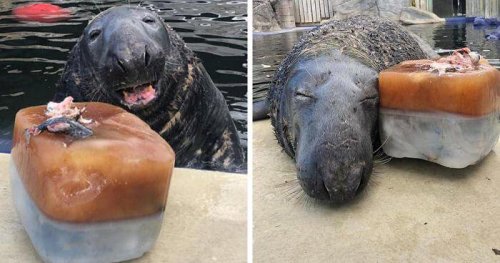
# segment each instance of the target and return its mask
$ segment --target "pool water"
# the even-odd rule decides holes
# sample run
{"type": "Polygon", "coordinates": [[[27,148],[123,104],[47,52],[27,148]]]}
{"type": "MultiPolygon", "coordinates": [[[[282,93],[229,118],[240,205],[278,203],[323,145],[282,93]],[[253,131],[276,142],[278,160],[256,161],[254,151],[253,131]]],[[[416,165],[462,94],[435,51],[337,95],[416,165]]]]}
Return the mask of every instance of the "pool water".
{"type": "Polygon", "coordinates": [[[0,1],[0,152],[9,150],[15,113],[20,109],[28,106],[45,104],[52,99],[55,89],[55,84],[59,78],[69,53],[89,21],[102,10],[118,5],[129,4],[133,6],[141,5],[156,11],[169,24],[173,27],[202,61],[213,81],[224,94],[246,152],[247,138],[247,63],[247,24],[246,20],[247,2],[242,0],[238,1],[219,0],[147,1],[111,1],[95,0],[91,1],[57,0],[52,3],[71,10],[72,16],[71,20],[48,24],[33,22],[18,22],[11,14],[13,8],[33,1],[0,1]]]}
{"type": "MultiPolygon", "coordinates": [[[[495,29],[494,27],[475,27],[470,23],[440,23],[437,24],[413,25],[406,28],[418,35],[429,43],[438,53],[447,54],[452,50],[464,47],[468,47],[473,51],[479,52],[483,56],[494,66],[500,70],[500,41],[490,40],[486,40],[484,36],[495,29]]],[[[253,80],[253,97],[254,101],[262,100],[266,97],[270,82],[274,75],[274,71],[301,36],[313,27],[307,28],[300,28],[287,32],[274,34],[264,33],[256,33],[253,37],[254,41],[253,46],[254,57],[253,80]]]]}

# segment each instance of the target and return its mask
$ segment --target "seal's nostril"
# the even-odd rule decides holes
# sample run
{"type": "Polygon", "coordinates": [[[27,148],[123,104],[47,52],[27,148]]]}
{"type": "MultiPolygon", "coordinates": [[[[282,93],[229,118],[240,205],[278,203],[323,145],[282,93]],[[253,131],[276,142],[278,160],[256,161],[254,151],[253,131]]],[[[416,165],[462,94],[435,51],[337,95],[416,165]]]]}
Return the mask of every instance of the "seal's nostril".
{"type": "Polygon", "coordinates": [[[149,65],[150,61],[150,56],[147,49],[147,46],[145,46],[145,56],[144,54],[145,60],[145,66],[147,67],[149,65]]]}
{"type": "Polygon", "coordinates": [[[124,64],[119,58],[115,58],[115,61],[117,65],[122,71],[123,73],[127,73],[127,72],[126,68],[124,64]]]}

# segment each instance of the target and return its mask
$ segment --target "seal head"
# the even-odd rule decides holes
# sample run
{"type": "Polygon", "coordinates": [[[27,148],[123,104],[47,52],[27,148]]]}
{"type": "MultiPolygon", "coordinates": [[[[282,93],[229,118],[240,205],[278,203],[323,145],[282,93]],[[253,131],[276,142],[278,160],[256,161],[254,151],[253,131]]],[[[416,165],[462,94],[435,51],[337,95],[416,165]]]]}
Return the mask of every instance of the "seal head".
{"type": "Polygon", "coordinates": [[[100,96],[105,96],[114,104],[121,104],[132,110],[143,109],[152,103],[163,91],[161,81],[169,81],[160,74],[165,66],[166,58],[169,54],[169,49],[163,49],[171,44],[169,35],[159,17],[146,9],[125,7],[122,6],[102,14],[95,18],[84,31],[80,42],[82,59],[92,65],[100,65],[96,67],[90,66],[91,72],[99,82],[100,96]]]}
{"type": "Polygon", "coordinates": [[[314,198],[335,203],[344,203],[354,198],[366,185],[372,172],[374,151],[380,144],[378,137],[378,107],[379,99],[377,85],[379,71],[402,61],[428,57],[421,46],[422,42],[397,24],[376,18],[358,16],[345,20],[333,21],[312,30],[299,41],[277,69],[268,94],[271,119],[278,142],[291,157],[295,159],[298,179],[305,193],[314,198]]]}
{"type": "Polygon", "coordinates": [[[337,54],[299,61],[293,68],[289,79],[285,87],[282,109],[283,117],[287,120],[287,128],[290,138],[289,150],[295,156],[299,182],[306,193],[312,197],[337,203],[352,199],[366,184],[370,176],[372,169],[373,142],[376,131],[378,96],[376,85],[376,72],[337,52],[337,54]]]}

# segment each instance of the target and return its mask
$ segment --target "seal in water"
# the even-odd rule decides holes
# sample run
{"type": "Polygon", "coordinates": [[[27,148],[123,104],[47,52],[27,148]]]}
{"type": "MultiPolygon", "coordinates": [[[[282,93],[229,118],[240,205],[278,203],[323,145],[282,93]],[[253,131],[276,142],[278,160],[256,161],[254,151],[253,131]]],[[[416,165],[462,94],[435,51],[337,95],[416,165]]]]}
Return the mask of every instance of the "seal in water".
{"type": "Polygon", "coordinates": [[[375,18],[358,16],[349,19],[330,22],[312,30],[298,42],[277,69],[268,94],[270,105],[270,115],[277,139],[288,155],[295,159],[298,179],[303,190],[311,197],[336,203],[342,203],[354,198],[366,185],[372,172],[374,150],[380,146],[378,135],[378,106],[379,100],[377,84],[378,74],[381,70],[405,60],[428,58],[434,57],[435,53],[423,41],[400,26],[392,22],[375,18]]]}
{"type": "Polygon", "coordinates": [[[77,101],[99,101],[117,105],[137,115],[169,142],[176,154],[176,166],[184,167],[230,171],[244,171],[246,166],[240,141],[223,95],[215,86],[199,60],[172,28],[165,24],[159,16],[145,8],[122,6],[111,8],[99,14],[85,29],[81,37],[72,50],[59,83],[54,100],[59,101],[70,95],[77,101]]]}

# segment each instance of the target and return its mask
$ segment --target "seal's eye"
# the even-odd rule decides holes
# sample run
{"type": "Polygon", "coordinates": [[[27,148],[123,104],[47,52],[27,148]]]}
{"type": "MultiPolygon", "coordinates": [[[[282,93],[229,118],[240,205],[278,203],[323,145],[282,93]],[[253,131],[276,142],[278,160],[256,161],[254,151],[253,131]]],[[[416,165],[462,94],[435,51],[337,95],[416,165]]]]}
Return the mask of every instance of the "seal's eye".
{"type": "Polygon", "coordinates": [[[92,30],[89,34],[89,37],[91,41],[95,40],[101,33],[101,30],[97,29],[94,29],[96,30],[92,30]]]}
{"type": "Polygon", "coordinates": [[[151,17],[148,16],[143,18],[143,22],[147,23],[148,24],[154,24],[155,22],[155,20],[151,17]]]}
{"type": "Polygon", "coordinates": [[[359,101],[360,104],[363,105],[370,107],[375,107],[377,105],[379,98],[377,95],[372,95],[374,96],[369,96],[364,98],[359,101]]]}
{"type": "Polygon", "coordinates": [[[299,97],[303,97],[313,99],[315,99],[315,96],[312,94],[306,91],[301,90],[297,90],[295,93],[295,96],[299,97]]]}

